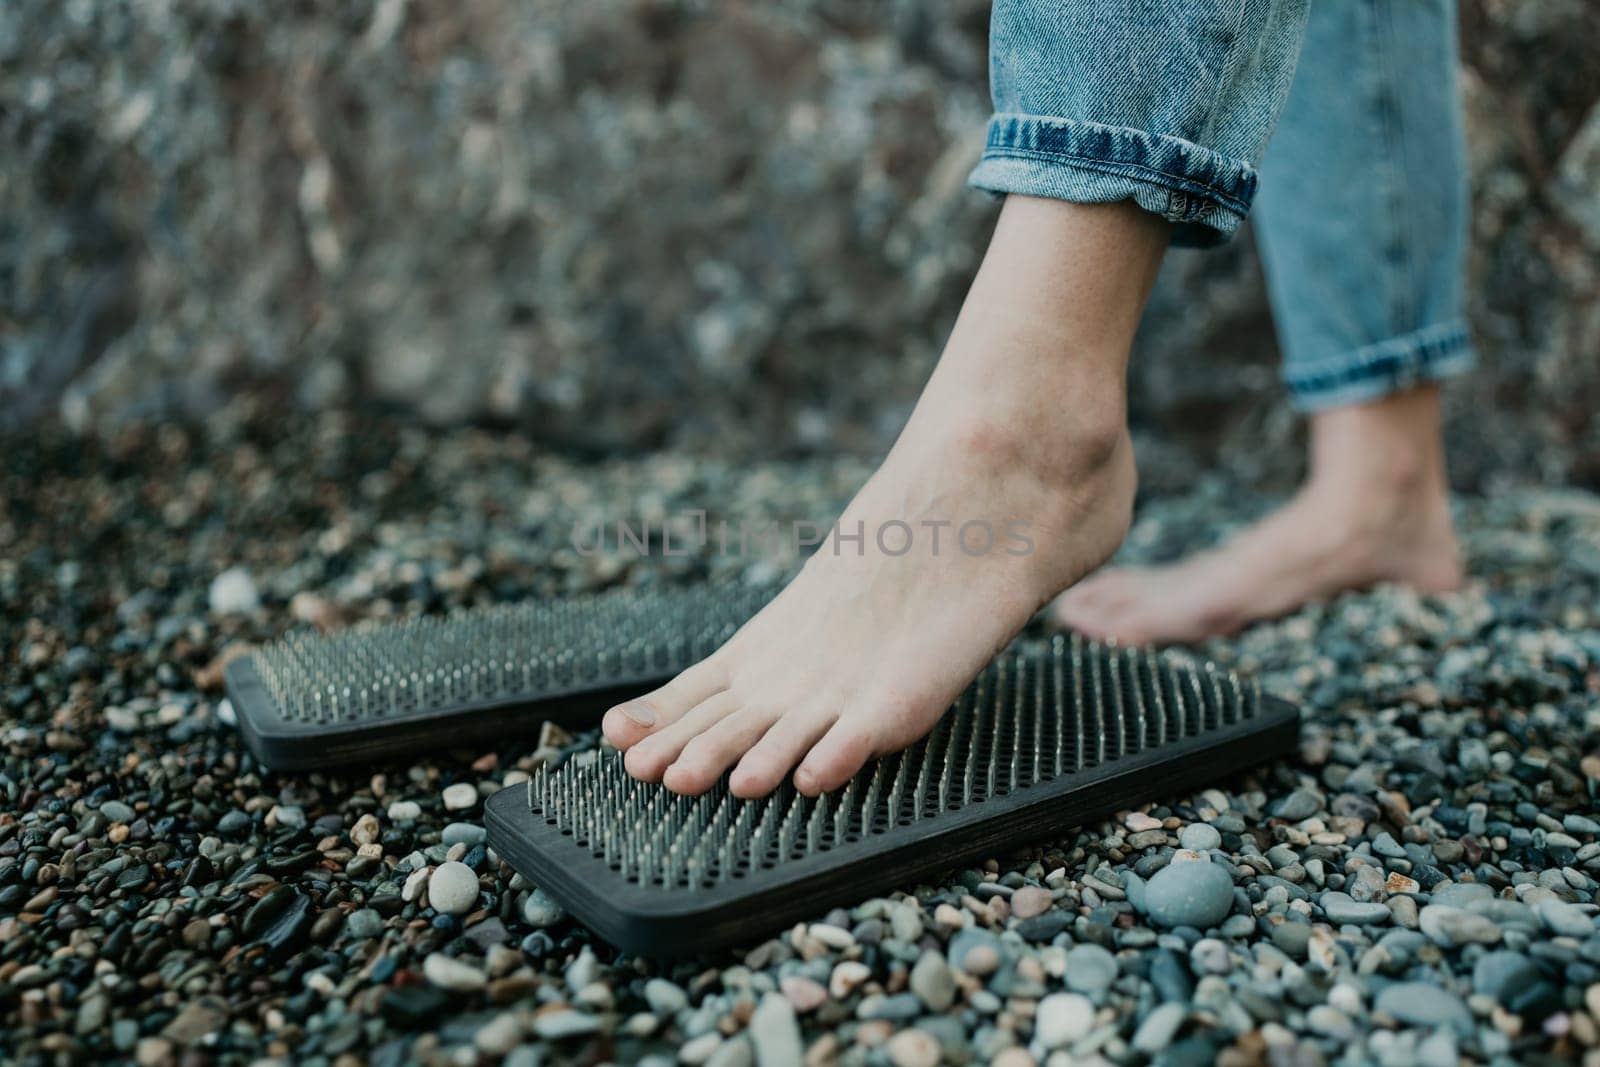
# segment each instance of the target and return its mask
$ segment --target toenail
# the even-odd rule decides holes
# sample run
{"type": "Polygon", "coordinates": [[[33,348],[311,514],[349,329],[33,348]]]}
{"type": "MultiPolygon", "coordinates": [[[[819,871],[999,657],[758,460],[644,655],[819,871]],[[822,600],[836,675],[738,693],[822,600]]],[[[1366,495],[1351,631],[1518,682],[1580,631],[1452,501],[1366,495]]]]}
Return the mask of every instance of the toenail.
{"type": "Polygon", "coordinates": [[[648,728],[656,724],[656,717],[653,711],[645,704],[637,702],[621,705],[619,709],[623,715],[642,728],[648,728]]]}
{"type": "Polygon", "coordinates": [[[795,780],[798,788],[805,789],[814,787],[817,783],[817,777],[815,773],[809,769],[803,767],[796,772],[795,780]]]}

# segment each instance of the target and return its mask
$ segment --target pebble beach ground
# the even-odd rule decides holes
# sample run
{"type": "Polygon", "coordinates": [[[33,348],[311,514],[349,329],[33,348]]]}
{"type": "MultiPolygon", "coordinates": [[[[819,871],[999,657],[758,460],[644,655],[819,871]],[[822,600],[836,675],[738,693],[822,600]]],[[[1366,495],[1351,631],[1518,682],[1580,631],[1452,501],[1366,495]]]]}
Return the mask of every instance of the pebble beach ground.
{"type": "MultiPolygon", "coordinates": [[[[1391,588],[1341,598],[1202,650],[1306,707],[1297,755],[1194,795],[1169,798],[893,895],[832,910],[761,942],[674,966],[615,956],[484,848],[481,803],[563,747],[597,742],[538,728],[499,749],[440,754],[340,775],[274,775],[246,755],[219,684],[225,659],[296,624],[332,630],[358,621],[637,582],[780,578],[783,564],[713,555],[580,554],[570,544],[573,525],[712,514],[826,520],[867,470],[861,461],[736,464],[671,456],[593,464],[552,458],[505,434],[419,431],[332,414],[312,421],[226,417],[205,428],[128,431],[96,446],[49,434],[6,440],[0,534],[0,798],[0,1048],[9,1062],[436,1063],[879,1064],[1274,1063],[1600,1062],[1600,939],[1594,902],[1600,850],[1600,496],[1518,486],[1459,504],[1473,581],[1462,594],[1422,599],[1391,588]]],[[[1268,504],[1221,480],[1143,506],[1126,555],[1158,559],[1205,542],[1268,504]]]]}

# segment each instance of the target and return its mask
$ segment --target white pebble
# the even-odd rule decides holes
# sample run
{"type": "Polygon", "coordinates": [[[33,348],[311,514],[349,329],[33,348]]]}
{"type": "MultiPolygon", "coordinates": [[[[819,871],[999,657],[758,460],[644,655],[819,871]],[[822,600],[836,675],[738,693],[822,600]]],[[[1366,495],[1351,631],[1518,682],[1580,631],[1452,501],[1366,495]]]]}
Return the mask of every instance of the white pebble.
{"type": "Polygon", "coordinates": [[[1095,1008],[1088,998],[1076,993],[1059,993],[1047,996],[1038,1003],[1034,1034],[1045,1048],[1054,1049],[1078,1040],[1088,1034],[1093,1025],[1095,1008]]]}
{"type": "Polygon", "coordinates": [[[460,811],[470,809],[476,805],[479,795],[477,787],[470,783],[456,783],[445,788],[442,795],[445,808],[451,811],[460,811]]]}
{"type": "Polygon", "coordinates": [[[261,607],[260,598],[250,573],[243,567],[234,567],[222,572],[214,578],[209,588],[208,600],[212,613],[225,615],[253,613],[261,607]]]}
{"type": "Polygon", "coordinates": [[[421,807],[417,802],[405,800],[392,803],[387,810],[387,814],[390,820],[397,822],[411,821],[417,819],[421,813],[421,807]]]}
{"type": "Polygon", "coordinates": [[[454,915],[464,914],[474,906],[479,894],[478,876],[466,865],[452,860],[439,866],[428,880],[428,899],[431,906],[440,913],[454,915]]]}
{"type": "Polygon", "coordinates": [[[481,971],[461,961],[440,953],[432,953],[425,959],[423,967],[424,977],[435,986],[454,991],[472,991],[484,988],[487,979],[481,971]]]}

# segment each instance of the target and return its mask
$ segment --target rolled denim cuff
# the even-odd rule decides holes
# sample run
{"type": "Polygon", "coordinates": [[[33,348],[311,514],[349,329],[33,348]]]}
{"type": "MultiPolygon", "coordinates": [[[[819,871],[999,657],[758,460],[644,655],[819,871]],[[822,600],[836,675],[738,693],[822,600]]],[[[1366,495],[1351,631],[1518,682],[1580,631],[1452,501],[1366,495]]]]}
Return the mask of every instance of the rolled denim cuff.
{"type": "Polygon", "coordinates": [[[1284,379],[1296,410],[1307,412],[1365,402],[1420,385],[1463,374],[1472,368],[1477,359],[1465,324],[1458,321],[1434,325],[1335,356],[1311,361],[1295,361],[1284,379]]]}
{"type": "Polygon", "coordinates": [[[968,179],[971,185],[995,193],[1012,193],[1087,203],[1130,201],[1174,224],[1172,244],[1199,247],[1222,243],[1238,229],[1249,209],[1257,184],[1257,172],[1247,161],[1230,158],[1181,138],[1080,120],[1016,114],[997,114],[990,120],[983,157],[968,179]]]}

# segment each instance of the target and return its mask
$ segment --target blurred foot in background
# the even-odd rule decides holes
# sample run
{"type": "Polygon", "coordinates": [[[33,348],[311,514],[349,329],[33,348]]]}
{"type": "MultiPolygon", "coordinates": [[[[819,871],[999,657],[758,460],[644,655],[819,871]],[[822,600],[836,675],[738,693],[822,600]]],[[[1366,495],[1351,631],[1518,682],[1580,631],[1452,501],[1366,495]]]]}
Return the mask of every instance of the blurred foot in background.
{"type": "Polygon", "coordinates": [[[1450,519],[1437,383],[1468,371],[1475,361],[1464,318],[1464,261],[1468,221],[1454,6],[1381,1],[1372,5],[1312,4],[1294,82],[1263,165],[1253,215],[1283,357],[1283,381],[1292,403],[1310,418],[1310,464],[1306,483],[1289,505],[1224,545],[1175,566],[1109,569],[1064,594],[1053,610],[1059,622],[1094,636],[1138,643],[1190,642],[1231,633],[1254,621],[1286,614],[1313,600],[1389,580],[1426,593],[1454,589],[1462,580],[1462,563],[1450,519]]]}
{"type": "Polygon", "coordinates": [[[1463,579],[1461,555],[1451,522],[1437,387],[1428,386],[1392,395],[1370,403],[1327,410],[1311,418],[1311,464],[1306,484],[1286,506],[1221,546],[1171,566],[1106,568],[1059,597],[1052,613],[1060,623],[1094,637],[1132,643],[1194,642],[1231,633],[1252,622],[1284,615],[1311,601],[1382,582],[1397,582],[1426,593],[1456,589],[1463,579]]]}

